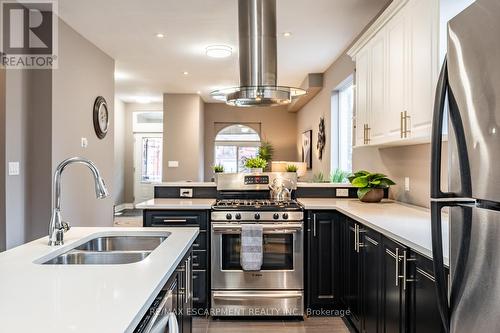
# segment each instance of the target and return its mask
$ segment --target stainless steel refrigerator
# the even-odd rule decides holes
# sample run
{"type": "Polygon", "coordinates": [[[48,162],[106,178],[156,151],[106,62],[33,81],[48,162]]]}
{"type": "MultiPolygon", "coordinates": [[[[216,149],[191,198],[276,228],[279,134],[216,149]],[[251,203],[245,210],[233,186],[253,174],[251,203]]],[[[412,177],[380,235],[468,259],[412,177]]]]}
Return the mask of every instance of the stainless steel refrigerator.
{"type": "Polygon", "coordinates": [[[500,0],[478,0],[448,23],[448,46],[446,60],[441,71],[436,93],[432,139],[431,204],[434,267],[441,315],[446,331],[456,333],[487,332],[500,332],[500,0]],[[447,108],[450,126],[448,146],[449,178],[448,191],[441,191],[441,177],[440,162],[442,158],[442,126],[447,108]],[[441,218],[441,209],[449,206],[450,264],[450,276],[446,272],[443,262],[441,218]]]}

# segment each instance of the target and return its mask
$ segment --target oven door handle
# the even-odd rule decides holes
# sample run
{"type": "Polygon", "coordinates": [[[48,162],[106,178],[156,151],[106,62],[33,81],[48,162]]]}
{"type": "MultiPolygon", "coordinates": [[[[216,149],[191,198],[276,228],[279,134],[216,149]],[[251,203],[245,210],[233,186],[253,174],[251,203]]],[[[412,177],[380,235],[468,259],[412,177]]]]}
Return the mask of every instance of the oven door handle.
{"type": "MultiPolygon", "coordinates": [[[[275,232],[284,233],[284,232],[289,233],[295,233],[303,229],[303,224],[275,224],[271,225],[264,225],[262,230],[266,233],[271,233],[275,232]]],[[[241,233],[242,225],[235,225],[219,224],[221,225],[214,224],[211,229],[216,233],[241,233]]]]}
{"type": "Polygon", "coordinates": [[[212,297],[215,299],[221,299],[221,300],[225,299],[229,300],[240,299],[245,300],[259,298],[263,298],[267,299],[272,298],[276,299],[291,298],[302,298],[302,295],[297,293],[281,293],[277,294],[267,293],[245,294],[237,293],[218,293],[214,292],[212,297]]]}

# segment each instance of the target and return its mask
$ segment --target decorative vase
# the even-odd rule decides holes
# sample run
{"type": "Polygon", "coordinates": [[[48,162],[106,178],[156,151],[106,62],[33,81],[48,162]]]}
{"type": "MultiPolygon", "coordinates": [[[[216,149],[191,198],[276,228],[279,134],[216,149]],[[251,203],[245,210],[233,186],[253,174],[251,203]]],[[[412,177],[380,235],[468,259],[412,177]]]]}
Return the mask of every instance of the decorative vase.
{"type": "Polygon", "coordinates": [[[250,173],[261,173],[263,172],[263,168],[250,168],[249,171],[250,169],[250,173]]]}
{"type": "Polygon", "coordinates": [[[381,201],[383,199],[384,195],[384,190],[375,188],[366,193],[360,200],[363,202],[370,203],[377,203],[381,201]]]}

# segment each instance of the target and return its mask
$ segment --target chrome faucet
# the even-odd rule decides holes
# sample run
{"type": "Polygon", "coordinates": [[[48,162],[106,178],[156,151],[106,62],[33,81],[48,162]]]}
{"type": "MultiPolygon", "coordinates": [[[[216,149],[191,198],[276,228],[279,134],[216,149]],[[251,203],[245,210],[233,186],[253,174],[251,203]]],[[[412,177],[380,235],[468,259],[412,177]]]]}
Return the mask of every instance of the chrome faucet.
{"type": "Polygon", "coordinates": [[[49,225],[49,246],[63,245],[63,234],[71,228],[68,223],[62,221],[60,209],[61,207],[61,177],[62,173],[67,166],[74,163],[77,163],[85,165],[90,169],[94,177],[95,184],[96,196],[99,199],[105,199],[108,195],[108,191],[97,167],[90,160],[80,157],[72,157],[74,158],[69,158],[61,162],[56,169],[53,180],[53,205],[52,214],[49,225]]]}

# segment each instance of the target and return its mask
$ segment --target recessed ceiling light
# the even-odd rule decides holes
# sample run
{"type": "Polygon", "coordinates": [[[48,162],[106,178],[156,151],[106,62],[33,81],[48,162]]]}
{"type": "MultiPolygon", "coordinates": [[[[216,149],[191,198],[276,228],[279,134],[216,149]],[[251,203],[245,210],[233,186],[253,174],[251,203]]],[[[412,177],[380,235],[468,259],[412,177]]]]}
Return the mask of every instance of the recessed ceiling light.
{"type": "Polygon", "coordinates": [[[197,94],[201,94],[201,91],[197,91],[197,94]]]}
{"type": "Polygon", "coordinates": [[[285,37],[291,37],[292,33],[290,32],[284,32],[283,35],[285,37]]]}
{"type": "Polygon", "coordinates": [[[156,37],[159,38],[163,38],[166,36],[162,33],[156,33],[156,37]]]}
{"type": "Polygon", "coordinates": [[[115,71],[114,76],[115,80],[118,81],[130,79],[132,77],[129,74],[121,71],[115,71]]]}
{"type": "Polygon", "coordinates": [[[217,58],[225,58],[231,56],[232,52],[232,48],[228,46],[224,45],[212,45],[207,47],[206,48],[206,55],[210,57],[217,58]]]}
{"type": "Polygon", "coordinates": [[[189,76],[189,72],[185,71],[184,70],[183,75],[187,76],[188,74],[189,76]]]}

